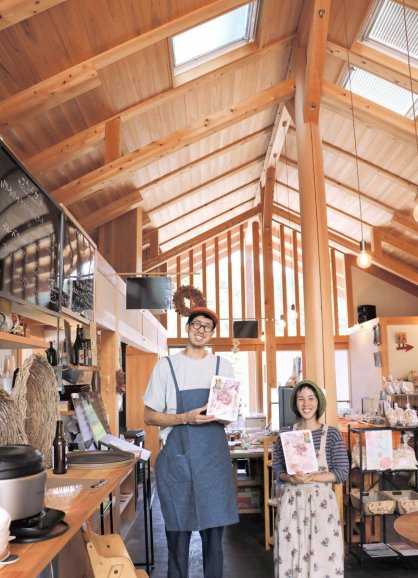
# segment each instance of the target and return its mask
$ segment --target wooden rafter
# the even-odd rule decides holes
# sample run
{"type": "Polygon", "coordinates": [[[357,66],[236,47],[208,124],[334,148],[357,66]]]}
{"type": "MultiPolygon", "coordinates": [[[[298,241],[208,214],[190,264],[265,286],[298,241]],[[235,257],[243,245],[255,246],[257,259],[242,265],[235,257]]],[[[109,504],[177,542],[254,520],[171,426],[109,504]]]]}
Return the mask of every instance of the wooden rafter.
{"type": "MultiPolygon", "coordinates": [[[[374,128],[385,133],[393,138],[395,142],[403,142],[410,146],[415,146],[415,132],[413,120],[407,118],[393,112],[388,109],[358,95],[354,94],[352,95],[356,121],[360,122],[367,125],[373,124],[374,128]]],[[[349,90],[324,80],[323,84],[322,105],[335,112],[351,118],[351,99],[349,90]]]]}
{"type": "Polygon", "coordinates": [[[3,0],[0,4],[0,30],[3,30],[22,21],[62,3],[67,0],[3,0]]]}
{"type": "Polygon", "coordinates": [[[48,110],[74,97],[71,88],[72,83],[78,86],[78,95],[92,89],[86,82],[85,71],[96,76],[98,71],[158,42],[239,6],[245,4],[248,0],[214,0],[213,2],[181,16],[148,31],[117,46],[107,50],[75,66],[45,80],[3,101],[0,113],[0,124],[9,124],[10,120],[22,120],[42,110],[48,110]],[[53,99],[55,91],[59,91],[60,99],[53,99]]]}
{"type": "Polygon", "coordinates": [[[59,202],[70,205],[87,198],[104,188],[113,186],[135,174],[137,170],[182,148],[256,114],[292,97],[294,93],[294,79],[289,79],[262,91],[234,105],[200,120],[194,124],[179,130],[161,139],[125,155],[119,159],[71,182],[54,192],[53,197],[59,202]]]}
{"type": "Polygon", "coordinates": [[[157,257],[153,259],[150,259],[143,264],[143,272],[149,272],[186,251],[193,246],[197,246],[210,240],[216,237],[239,224],[249,220],[259,214],[262,207],[259,205],[239,215],[212,229],[208,230],[204,233],[194,238],[189,240],[182,244],[161,254],[157,257]]]}

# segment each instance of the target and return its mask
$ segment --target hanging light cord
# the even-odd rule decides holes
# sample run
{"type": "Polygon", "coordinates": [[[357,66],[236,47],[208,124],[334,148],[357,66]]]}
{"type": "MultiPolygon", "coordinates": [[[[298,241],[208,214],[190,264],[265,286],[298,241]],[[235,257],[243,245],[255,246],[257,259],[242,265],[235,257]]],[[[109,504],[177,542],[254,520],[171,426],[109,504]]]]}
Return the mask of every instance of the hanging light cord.
{"type": "Polygon", "coordinates": [[[361,233],[361,240],[364,241],[363,227],[362,208],[361,197],[360,184],[359,169],[358,158],[357,143],[355,123],[354,110],[351,74],[352,76],[352,66],[350,60],[350,56],[348,46],[347,21],[346,10],[346,0],[344,0],[344,11],[345,33],[345,39],[347,59],[348,71],[348,75],[350,98],[351,109],[352,115],[352,122],[354,142],[356,173],[357,183],[357,187],[359,202],[359,210],[361,233]]]}
{"type": "Polygon", "coordinates": [[[412,79],[411,60],[410,55],[410,51],[408,31],[406,13],[406,9],[405,0],[403,0],[403,16],[405,32],[406,47],[408,67],[410,86],[412,105],[412,109],[414,124],[415,136],[417,152],[418,152],[418,137],[416,111],[412,79]]]}

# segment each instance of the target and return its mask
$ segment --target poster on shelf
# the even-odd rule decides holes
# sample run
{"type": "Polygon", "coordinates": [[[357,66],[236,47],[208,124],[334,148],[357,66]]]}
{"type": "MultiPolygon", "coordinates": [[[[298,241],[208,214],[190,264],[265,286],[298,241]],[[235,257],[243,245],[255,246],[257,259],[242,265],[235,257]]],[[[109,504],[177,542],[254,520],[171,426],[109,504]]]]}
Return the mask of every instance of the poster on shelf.
{"type": "Polygon", "coordinates": [[[287,473],[292,476],[298,472],[308,473],[318,471],[318,465],[311,430],[290,430],[279,434],[281,439],[285,460],[287,473]]]}
{"type": "Polygon", "coordinates": [[[393,458],[392,435],[391,430],[373,430],[365,432],[366,440],[366,461],[368,470],[385,470],[393,468],[393,458]]]}

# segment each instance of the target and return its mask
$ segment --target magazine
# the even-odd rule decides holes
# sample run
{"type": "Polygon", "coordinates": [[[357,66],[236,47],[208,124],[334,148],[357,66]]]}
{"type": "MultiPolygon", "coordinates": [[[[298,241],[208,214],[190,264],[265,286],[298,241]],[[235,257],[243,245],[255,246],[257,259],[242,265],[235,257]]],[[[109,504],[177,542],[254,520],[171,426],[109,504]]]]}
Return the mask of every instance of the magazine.
{"type": "Polygon", "coordinates": [[[287,473],[290,475],[300,472],[308,473],[318,471],[318,465],[311,430],[292,430],[290,431],[279,433],[281,439],[286,465],[287,473]]]}
{"type": "Polygon", "coordinates": [[[393,465],[392,436],[391,430],[376,430],[374,431],[366,431],[365,435],[366,439],[366,461],[368,470],[382,470],[391,469],[393,465]]]}
{"type": "Polygon", "coordinates": [[[384,543],[370,543],[366,544],[363,544],[363,549],[369,556],[374,557],[378,557],[397,556],[397,553],[388,545],[384,543]]]}
{"type": "Polygon", "coordinates": [[[388,545],[399,553],[404,556],[417,556],[418,554],[418,548],[415,547],[410,544],[403,542],[398,542],[396,543],[388,543],[388,545]]]}
{"type": "Polygon", "coordinates": [[[241,385],[239,380],[230,377],[226,377],[217,375],[212,378],[208,402],[207,415],[214,415],[220,422],[227,424],[236,421],[238,417],[241,395],[241,385]]]}

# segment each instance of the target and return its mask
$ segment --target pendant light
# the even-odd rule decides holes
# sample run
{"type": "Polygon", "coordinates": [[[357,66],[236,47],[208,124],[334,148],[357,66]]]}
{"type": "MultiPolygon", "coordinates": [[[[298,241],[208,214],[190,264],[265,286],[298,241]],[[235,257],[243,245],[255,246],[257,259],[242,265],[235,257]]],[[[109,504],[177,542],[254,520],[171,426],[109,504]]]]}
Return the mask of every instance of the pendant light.
{"type": "Polygon", "coordinates": [[[359,206],[360,226],[361,230],[360,251],[356,260],[358,267],[365,269],[369,267],[372,263],[372,258],[367,251],[366,243],[364,239],[362,209],[360,184],[358,156],[354,111],[352,87],[351,77],[352,77],[353,68],[350,62],[350,56],[348,46],[347,24],[346,5],[346,0],[344,0],[345,35],[348,72],[348,78],[350,98],[352,121],[354,144],[355,159],[356,169],[357,187],[359,206]]]}
{"type": "MultiPolygon", "coordinates": [[[[285,133],[284,141],[285,159],[286,179],[287,199],[288,221],[288,226],[289,232],[291,228],[290,217],[290,196],[289,187],[288,166],[287,143],[287,136],[285,133]]],[[[289,312],[288,313],[288,317],[289,321],[295,321],[298,317],[298,313],[295,304],[292,304],[289,312]]],[[[292,296],[293,298],[294,286],[293,280],[295,272],[294,269],[294,259],[292,258],[292,296]]],[[[284,130],[287,124],[284,120],[283,124],[284,130]]]]}
{"type": "MultiPolygon", "coordinates": [[[[408,66],[410,87],[412,105],[411,109],[413,117],[414,123],[416,145],[417,153],[418,151],[418,142],[417,119],[417,113],[415,100],[414,96],[411,65],[410,50],[407,21],[405,0],[403,0],[403,19],[404,23],[405,35],[406,50],[408,66]]],[[[417,191],[414,203],[415,203],[413,211],[413,217],[416,222],[418,222],[418,186],[417,191]]]]}

